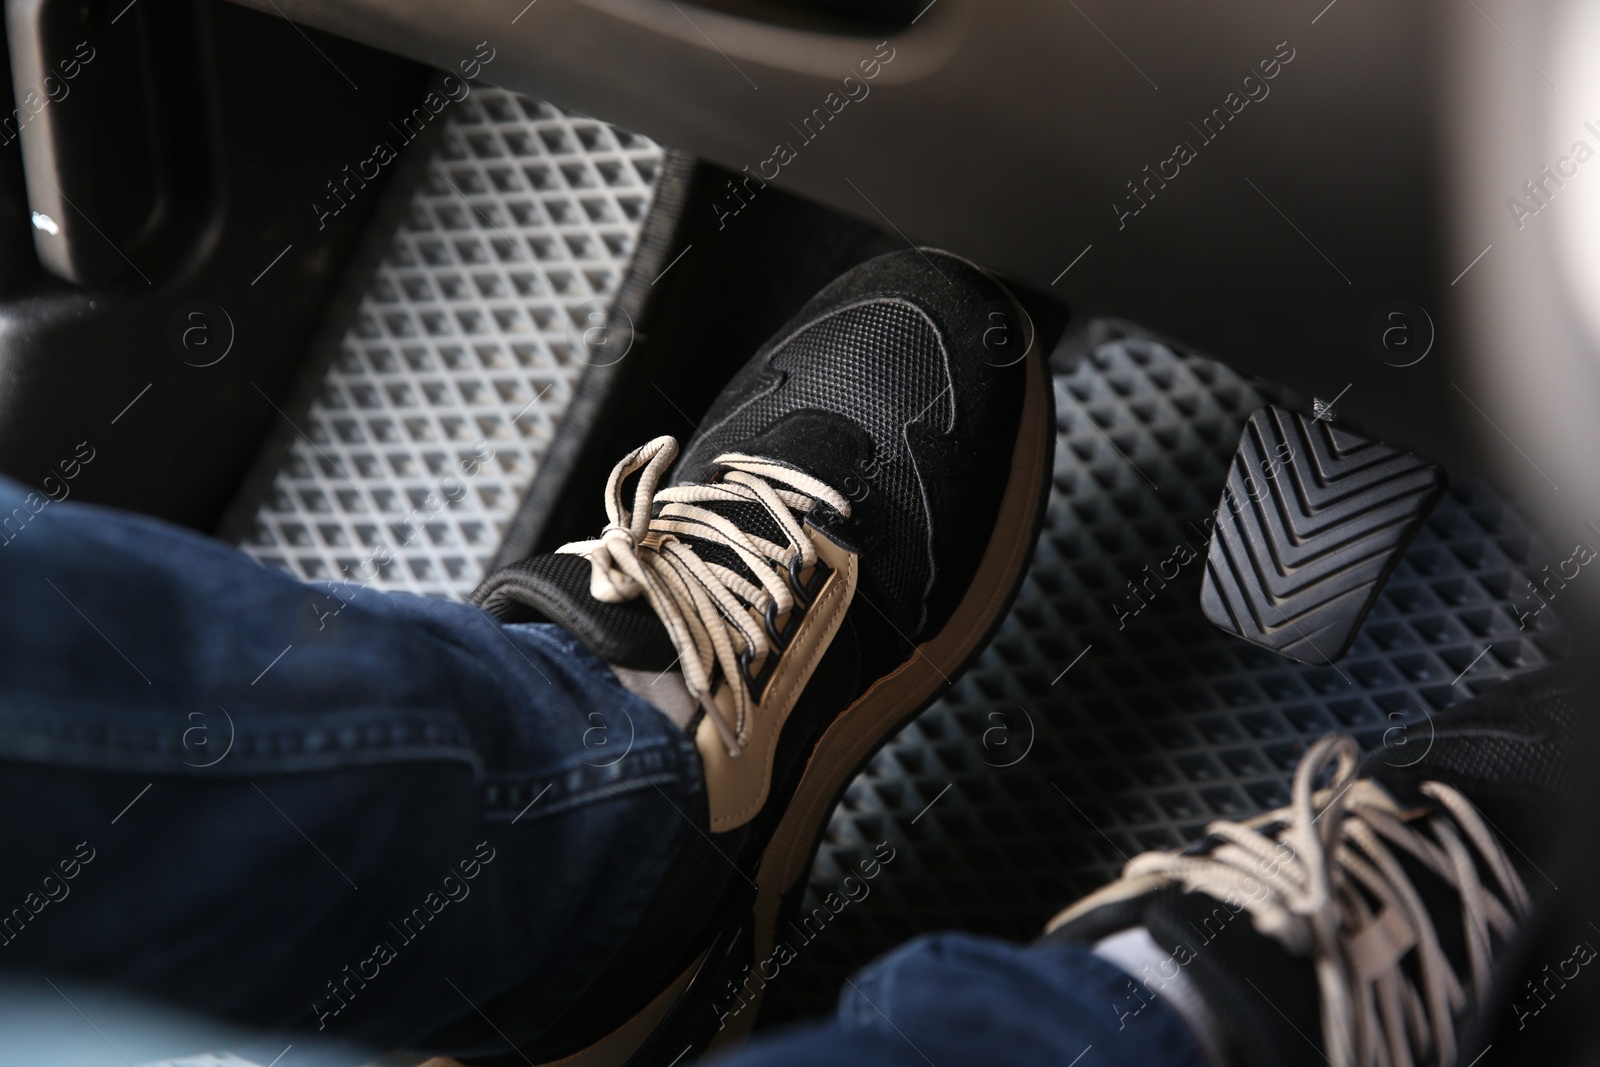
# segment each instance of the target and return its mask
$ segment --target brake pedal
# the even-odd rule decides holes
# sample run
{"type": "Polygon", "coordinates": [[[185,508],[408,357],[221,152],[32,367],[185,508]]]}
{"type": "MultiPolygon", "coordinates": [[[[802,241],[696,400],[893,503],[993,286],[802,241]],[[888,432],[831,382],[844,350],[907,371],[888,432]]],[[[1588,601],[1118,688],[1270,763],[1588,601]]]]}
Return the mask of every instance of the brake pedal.
{"type": "Polygon", "coordinates": [[[1336,427],[1326,410],[1312,418],[1274,405],[1254,411],[1242,433],[1213,522],[1200,602],[1205,616],[1219,628],[1305,664],[1327,665],[1343,657],[1386,580],[1446,487],[1443,469],[1416,456],[1336,427]]]}

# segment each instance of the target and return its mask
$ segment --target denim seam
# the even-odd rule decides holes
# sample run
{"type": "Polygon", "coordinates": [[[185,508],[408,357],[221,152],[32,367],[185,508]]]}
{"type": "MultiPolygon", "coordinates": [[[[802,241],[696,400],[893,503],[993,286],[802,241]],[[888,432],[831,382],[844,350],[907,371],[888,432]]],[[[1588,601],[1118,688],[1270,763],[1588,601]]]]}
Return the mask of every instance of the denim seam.
{"type": "Polygon", "coordinates": [[[568,812],[587,805],[642,791],[649,787],[680,782],[680,776],[670,771],[664,771],[658,774],[612,783],[598,789],[574,792],[565,798],[547,805],[539,804],[530,809],[524,814],[508,810],[492,810],[485,812],[484,819],[497,822],[507,820],[532,822],[568,812]]]}
{"type": "MultiPolygon", "coordinates": [[[[235,723],[233,736],[226,747],[232,763],[321,766],[328,760],[354,759],[364,763],[447,759],[468,763],[478,775],[483,768],[466,732],[454,723],[441,723],[436,716],[414,716],[408,719],[367,722],[304,723],[294,726],[242,729],[235,723]],[[382,736],[373,736],[374,726],[381,727],[382,736]]],[[[188,721],[180,719],[162,724],[137,724],[55,718],[31,720],[0,712],[0,757],[36,762],[95,761],[132,759],[142,766],[158,766],[164,758],[174,759],[179,767],[199,767],[185,758],[201,754],[182,744],[188,721]]]]}
{"type": "Polygon", "coordinates": [[[53,745],[32,751],[0,745],[0,759],[56,767],[156,774],[173,776],[234,778],[259,775],[298,774],[411,763],[453,764],[466,768],[475,779],[481,777],[481,764],[472,750],[443,746],[356,750],[287,757],[282,755],[237,757],[229,755],[210,765],[188,763],[174,757],[178,754],[136,750],[118,751],[88,747],[53,745]]]}
{"type": "Polygon", "coordinates": [[[672,738],[662,738],[634,748],[616,764],[602,767],[573,757],[547,770],[520,773],[513,778],[499,777],[486,783],[483,794],[486,818],[497,819],[509,814],[519,819],[534,814],[529,806],[549,792],[556,794],[537,806],[539,813],[548,814],[569,810],[575,805],[624,794],[646,786],[693,779],[692,775],[684,776],[682,756],[672,738]],[[629,765],[626,771],[618,769],[623,762],[629,765]],[[541,782],[546,783],[543,788],[534,788],[541,782]]]}

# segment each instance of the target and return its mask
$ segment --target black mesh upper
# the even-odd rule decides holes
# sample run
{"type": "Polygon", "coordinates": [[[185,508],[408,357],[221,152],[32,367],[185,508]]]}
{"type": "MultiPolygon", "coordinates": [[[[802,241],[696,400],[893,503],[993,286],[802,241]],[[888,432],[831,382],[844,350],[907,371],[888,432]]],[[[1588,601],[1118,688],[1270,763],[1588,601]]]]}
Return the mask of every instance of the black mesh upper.
{"type": "Polygon", "coordinates": [[[908,635],[922,626],[925,599],[932,581],[931,534],[924,488],[905,434],[908,424],[920,422],[943,431],[955,418],[947,356],[936,332],[924,313],[904,302],[881,300],[849,307],[820,319],[783,342],[767,364],[767,374],[729,410],[714,409],[705,430],[678,467],[682,477],[698,480],[716,454],[747,448],[748,442],[788,415],[809,409],[837,414],[862,428],[871,439],[875,466],[871,492],[882,495],[876,507],[889,520],[881,524],[887,533],[864,561],[863,583],[874,603],[908,635]]]}

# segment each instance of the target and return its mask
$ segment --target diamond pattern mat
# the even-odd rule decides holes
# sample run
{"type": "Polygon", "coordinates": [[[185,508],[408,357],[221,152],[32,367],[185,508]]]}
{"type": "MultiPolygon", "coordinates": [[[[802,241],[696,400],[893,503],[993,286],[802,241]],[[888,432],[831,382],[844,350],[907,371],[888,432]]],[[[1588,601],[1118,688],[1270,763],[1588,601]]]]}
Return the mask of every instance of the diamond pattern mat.
{"type": "Polygon", "coordinates": [[[476,585],[531,481],[596,344],[653,197],[664,151],[646,138],[503,91],[479,87],[455,106],[385,259],[375,274],[296,438],[240,547],[255,558],[309,580],[355,580],[382,588],[460,599],[476,585]]]}
{"type": "Polygon", "coordinates": [[[1040,545],[1014,607],[989,648],[948,694],[892,740],[850,786],[834,814],[811,876],[805,907],[809,913],[831,892],[844,905],[767,987],[762,1026],[830,1009],[845,975],[912,935],[952,927],[1028,941],[1057,910],[1116,875],[1127,856],[1190,842],[1213,819],[1245,816],[1287,802],[1287,782],[1306,743],[1328,731],[1349,731],[1368,749],[1387,748],[1397,764],[1425,754],[1432,715],[1559,654],[1563,639],[1553,604],[1520,629],[1517,611],[1537,605],[1526,578],[1553,561],[1510,505],[1485,484],[1455,478],[1386,586],[1343,661],[1331,666],[1304,666],[1217,630],[1200,614],[1199,591],[1207,544],[1204,521],[1215,508],[1242,425],[1253,409],[1271,401],[1309,410],[1213,364],[1143,340],[1115,339],[1096,345],[1056,381],[1058,429],[1054,483],[1040,545]]]}

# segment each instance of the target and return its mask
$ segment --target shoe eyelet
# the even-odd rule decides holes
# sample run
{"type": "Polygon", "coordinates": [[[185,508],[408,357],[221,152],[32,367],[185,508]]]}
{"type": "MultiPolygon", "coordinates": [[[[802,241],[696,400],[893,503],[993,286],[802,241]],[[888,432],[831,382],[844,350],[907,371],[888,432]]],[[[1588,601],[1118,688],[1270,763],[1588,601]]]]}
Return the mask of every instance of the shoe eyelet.
{"type": "Polygon", "coordinates": [[[791,609],[788,622],[781,632],[777,627],[776,614],[777,605],[775,601],[768,604],[764,613],[765,628],[774,650],[780,653],[786,649],[796,630],[800,619],[805,609],[798,603],[791,609]]]}
{"type": "Polygon", "coordinates": [[[750,666],[753,657],[748,647],[738,654],[737,660],[741,676],[752,699],[759,703],[766,687],[775,670],[779,656],[777,650],[770,650],[758,675],[751,676],[750,666]]]}
{"type": "Polygon", "coordinates": [[[800,575],[801,556],[797,553],[788,563],[789,583],[800,607],[808,608],[826,580],[832,573],[831,569],[819,559],[814,566],[810,582],[802,582],[800,575]]]}

